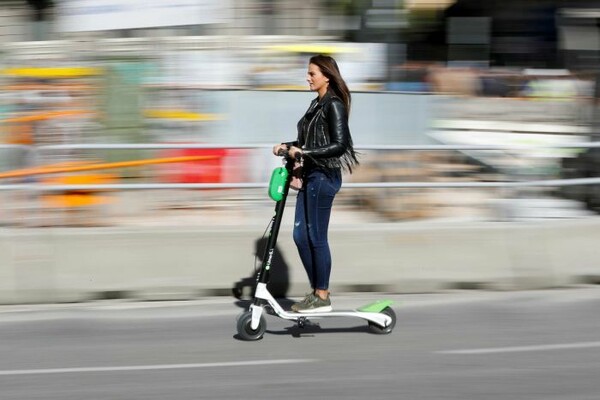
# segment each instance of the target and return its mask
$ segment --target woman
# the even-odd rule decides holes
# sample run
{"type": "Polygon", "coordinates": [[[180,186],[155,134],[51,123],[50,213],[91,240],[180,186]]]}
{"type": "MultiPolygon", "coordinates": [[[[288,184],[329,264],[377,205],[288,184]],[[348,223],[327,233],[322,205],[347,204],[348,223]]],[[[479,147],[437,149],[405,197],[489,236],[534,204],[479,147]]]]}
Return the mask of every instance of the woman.
{"type": "Polygon", "coordinates": [[[328,240],[328,228],[333,201],[342,184],[342,172],[347,171],[351,173],[354,166],[358,164],[348,125],[351,97],[349,90],[339,71],[336,61],[331,56],[317,55],[311,58],[308,67],[307,80],[311,91],[318,92],[318,97],[313,100],[304,116],[300,120],[297,126],[298,136],[296,141],[273,146],[273,153],[277,156],[282,149],[286,149],[292,157],[296,156],[303,161],[303,185],[298,193],[295,214],[293,237],[313,290],[301,301],[292,305],[292,310],[298,312],[309,312],[332,311],[329,293],[329,281],[331,269],[331,255],[328,240]]]}

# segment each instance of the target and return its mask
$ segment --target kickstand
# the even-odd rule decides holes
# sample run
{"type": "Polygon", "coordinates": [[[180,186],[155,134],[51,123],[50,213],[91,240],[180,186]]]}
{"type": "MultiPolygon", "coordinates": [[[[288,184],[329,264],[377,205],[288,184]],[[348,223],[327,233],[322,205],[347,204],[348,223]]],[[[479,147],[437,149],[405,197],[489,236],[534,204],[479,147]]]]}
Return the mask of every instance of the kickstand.
{"type": "Polygon", "coordinates": [[[305,317],[301,317],[296,321],[297,323],[298,328],[302,328],[301,329],[314,327],[315,328],[320,328],[320,325],[317,323],[312,322],[305,317]]]}

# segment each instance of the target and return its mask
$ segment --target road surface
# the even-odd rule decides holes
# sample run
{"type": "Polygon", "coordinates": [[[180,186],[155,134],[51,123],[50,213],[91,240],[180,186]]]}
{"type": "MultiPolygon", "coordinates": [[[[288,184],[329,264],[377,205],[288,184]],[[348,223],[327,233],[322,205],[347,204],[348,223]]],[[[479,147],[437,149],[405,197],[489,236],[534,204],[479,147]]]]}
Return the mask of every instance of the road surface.
{"type": "Polygon", "coordinates": [[[300,399],[313,398],[336,399],[384,399],[431,400],[436,399],[597,400],[600,396],[600,287],[588,286],[569,289],[515,292],[454,291],[436,294],[408,295],[346,294],[333,297],[335,308],[352,308],[381,297],[393,298],[398,319],[394,332],[389,335],[368,334],[364,321],[351,319],[321,320],[318,326],[300,329],[290,323],[267,315],[267,331],[262,341],[244,342],[236,339],[235,318],[245,304],[232,298],[219,297],[185,302],[116,302],[110,301],[63,305],[0,306],[0,400],[77,400],[300,399]]]}

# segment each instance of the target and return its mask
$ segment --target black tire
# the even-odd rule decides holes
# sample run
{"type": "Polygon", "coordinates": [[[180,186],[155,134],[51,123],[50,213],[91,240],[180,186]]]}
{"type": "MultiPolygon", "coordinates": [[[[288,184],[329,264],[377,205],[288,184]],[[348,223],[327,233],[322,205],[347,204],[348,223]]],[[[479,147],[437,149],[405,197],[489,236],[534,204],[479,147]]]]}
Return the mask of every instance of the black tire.
{"type": "Polygon", "coordinates": [[[391,333],[395,326],[396,322],[396,317],[395,313],[392,308],[387,307],[380,312],[392,318],[392,322],[386,327],[382,327],[370,321],[368,327],[370,333],[377,334],[387,334],[391,333]]]}
{"type": "Polygon", "coordinates": [[[251,341],[260,340],[263,336],[266,329],[266,320],[262,314],[258,326],[256,330],[251,329],[252,312],[248,311],[241,315],[238,319],[237,324],[237,329],[239,336],[242,340],[251,341]]]}

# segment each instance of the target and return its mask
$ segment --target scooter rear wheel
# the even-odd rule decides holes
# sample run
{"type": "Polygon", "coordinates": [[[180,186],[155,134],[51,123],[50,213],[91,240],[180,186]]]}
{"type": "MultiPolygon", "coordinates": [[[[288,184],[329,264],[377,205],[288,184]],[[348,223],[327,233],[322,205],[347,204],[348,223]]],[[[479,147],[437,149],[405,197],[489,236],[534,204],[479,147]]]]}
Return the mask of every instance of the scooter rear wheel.
{"type": "Polygon", "coordinates": [[[240,316],[237,322],[237,330],[239,335],[242,340],[251,341],[258,340],[262,338],[266,329],[266,320],[262,314],[257,329],[252,329],[251,325],[252,317],[252,311],[247,311],[240,316]]]}
{"type": "Polygon", "coordinates": [[[391,317],[391,323],[386,327],[382,327],[379,325],[369,321],[368,327],[370,332],[376,334],[387,334],[391,333],[395,326],[396,322],[396,317],[395,313],[391,307],[387,307],[381,311],[381,313],[391,317]]]}

